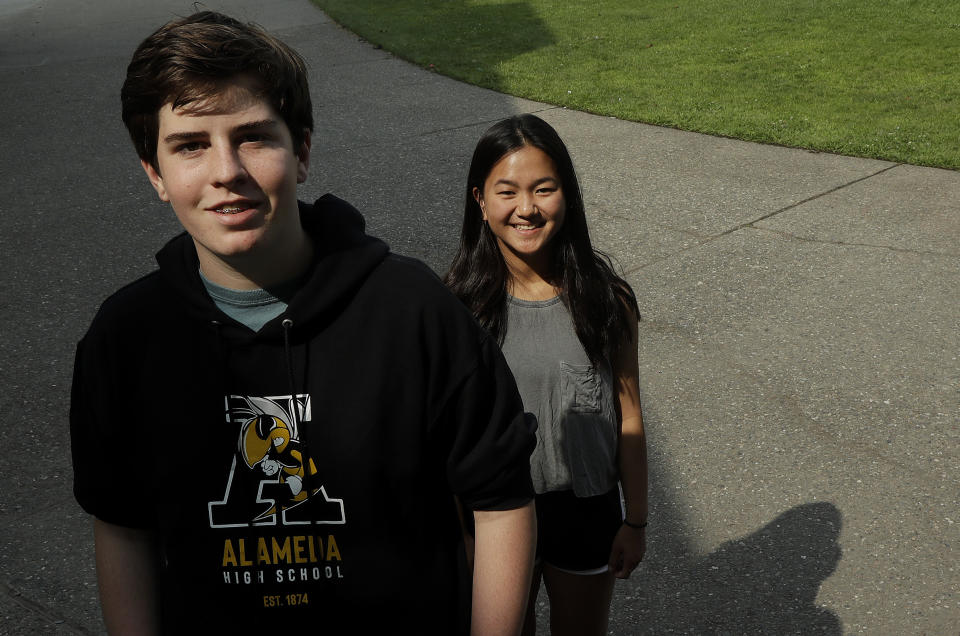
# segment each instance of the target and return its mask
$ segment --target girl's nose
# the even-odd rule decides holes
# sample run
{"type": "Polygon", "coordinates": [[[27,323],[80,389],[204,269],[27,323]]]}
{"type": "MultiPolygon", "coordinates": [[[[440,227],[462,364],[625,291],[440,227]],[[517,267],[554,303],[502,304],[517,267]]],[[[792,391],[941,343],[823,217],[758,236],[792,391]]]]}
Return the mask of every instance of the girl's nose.
{"type": "Polygon", "coordinates": [[[536,213],[536,205],[532,197],[522,197],[518,207],[518,213],[527,216],[532,215],[536,213]]]}

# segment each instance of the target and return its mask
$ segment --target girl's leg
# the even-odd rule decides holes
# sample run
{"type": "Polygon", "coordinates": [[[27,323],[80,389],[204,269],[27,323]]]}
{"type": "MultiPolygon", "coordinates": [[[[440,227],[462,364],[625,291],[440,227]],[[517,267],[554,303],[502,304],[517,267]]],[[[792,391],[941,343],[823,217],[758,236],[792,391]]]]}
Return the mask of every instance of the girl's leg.
{"type": "Polygon", "coordinates": [[[552,636],[606,636],[615,577],[610,571],[593,575],[571,574],[555,568],[547,564],[543,566],[543,577],[550,601],[550,623],[552,636]]]}
{"type": "Polygon", "coordinates": [[[522,636],[536,636],[536,605],[542,574],[542,567],[535,564],[534,568],[530,591],[528,596],[525,620],[522,633],[522,636]]]}

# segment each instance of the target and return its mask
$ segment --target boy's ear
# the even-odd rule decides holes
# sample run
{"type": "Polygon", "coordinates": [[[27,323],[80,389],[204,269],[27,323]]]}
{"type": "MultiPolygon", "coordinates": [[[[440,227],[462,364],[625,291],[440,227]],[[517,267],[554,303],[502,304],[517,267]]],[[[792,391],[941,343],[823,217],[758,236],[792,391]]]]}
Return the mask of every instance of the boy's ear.
{"type": "Polygon", "coordinates": [[[150,162],[141,159],[141,164],[151,184],[156,191],[160,199],[165,202],[169,202],[169,197],[166,192],[163,182],[163,178],[150,162]]]}
{"type": "Polygon", "coordinates": [[[482,221],[487,221],[488,220],[484,204],[482,193],[478,187],[474,187],[472,193],[474,198],[480,207],[482,214],[482,221]]]}
{"type": "Polygon", "coordinates": [[[294,149],[298,160],[297,173],[297,183],[305,183],[309,172],[309,165],[311,145],[311,130],[305,129],[302,135],[302,140],[299,148],[294,149]]]}

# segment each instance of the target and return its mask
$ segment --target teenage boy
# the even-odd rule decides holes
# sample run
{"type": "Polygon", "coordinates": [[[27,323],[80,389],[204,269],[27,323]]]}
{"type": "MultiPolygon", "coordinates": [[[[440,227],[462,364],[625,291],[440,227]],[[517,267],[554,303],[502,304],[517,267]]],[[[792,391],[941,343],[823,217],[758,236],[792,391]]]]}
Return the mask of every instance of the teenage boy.
{"type": "Polygon", "coordinates": [[[534,444],[512,378],[497,348],[424,265],[389,253],[385,244],[363,233],[364,221],[355,209],[328,194],[311,206],[297,202],[295,187],[307,177],[313,121],[304,63],[296,53],[261,29],[205,11],[165,25],[145,40],[134,54],[121,94],[123,117],[149,180],[186,229],[158,253],[159,270],[125,287],[104,302],[77,351],[71,411],[76,498],[94,517],[97,571],[105,623],[111,633],[263,633],[300,628],[302,633],[393,633],[448,634],[465,630],[462,536],[455,498],[474,516],[476,540],[472,590],[472,630],[478,634],[518,633],[533,559],[533,520],[528,459],[534,444]]]}

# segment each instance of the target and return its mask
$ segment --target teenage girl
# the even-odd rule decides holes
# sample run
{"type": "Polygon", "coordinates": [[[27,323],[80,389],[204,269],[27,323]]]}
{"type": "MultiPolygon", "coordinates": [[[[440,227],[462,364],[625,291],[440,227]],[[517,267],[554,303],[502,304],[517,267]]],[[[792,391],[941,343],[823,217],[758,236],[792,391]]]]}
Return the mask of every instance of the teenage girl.
{"type": "Polygon", "coordinates": [[[644,556],[647,515],[647,459],[638,383],[637,334],[638,308],[632,288],[613,271],[607,258],[591,247],[580,188],[568,151],[556,131],[540,118],[527,114],[506,119],[488,129],[477,144],[469,171],[460,248],[444,281],[498,340],[517,381],[526,410],[538,420],[537,446],[531,458],[538,522],[537,560],[523,633],[532,636],[536,630],[535,603],[542,577],[549,598],[551,634],[584,636],[606,634],[614,578],[627,578],[644,556]]]}

